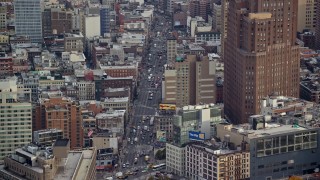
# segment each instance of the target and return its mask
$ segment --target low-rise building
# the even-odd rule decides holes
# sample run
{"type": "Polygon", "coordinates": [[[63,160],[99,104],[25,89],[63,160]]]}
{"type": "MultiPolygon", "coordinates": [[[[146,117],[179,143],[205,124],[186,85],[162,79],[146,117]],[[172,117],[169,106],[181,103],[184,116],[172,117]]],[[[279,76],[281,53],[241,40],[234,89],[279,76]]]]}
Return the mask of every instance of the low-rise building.
{"type": "Polygon", "coordinates": [[[154,123],[155,131],[166,131],[166,139],[169,141],[171,141],[173,137],[173,123],[174,117],[171,115],[158,115],[154,116],[154,123]]]}
{"type": "Polygon", "coordinates": [[[238,150],[220,149],[219,147],[215,147],[215,145],[209,145],[204,143],[198,142],[193,142],[186,145],[185,150],[185,165],[186,177],[197,180],[206,179],[219,180],[242,179],[250,179],[250,153],[247,151],[238,150]]]}
{"type": "Polygon", "coordinates": [[[33,131],[33,143],[39,146],[50,146],[55,143],[55,141],[59,139],[63,139],[63,131],[59,129],[47,129],[43,130],[33,131]]]}
{"type": "Polygon", "coordinates": [[[64,51],[70,52],[72,51],[83,52],[84,48],[84,37],[81,33],[77,34],[66,33],[64,37],[64,51]]]}
{"type": "Polygon", "coordinates": [[[320,152],[319,142],[320,134],[319,109],[314,104],[300,99],[279,96],[267,98],[262,101],[262,111],[261,115],[254,115],[249,118],[250,124],[233,125],[225,123],[217,125],[217,137],[221,139],[227,138],[229,142],[235,146],[246,147],[250,152],[250,179],[254,180],[269,179],[275,179],[289,176],[290,175],[300,175],[308,172],[312,172],[315,168],[319,167],[320,158],[318,155],[320,152]]]}
{"type": "Polygon", "coordinates": [[[180,176],[185,176],[186,171],[185,170],[185,146],[179,146],[174,144],[166,143],[166,170],[169,172],[171,172],[180,176]]]}
{"type": "Polygon", "coordinates": [[[127,111],[123,110],[115,110],[113,111],[108,111],[104,113],[100,113],[96,115],[96,121],[97,129],[101,131],[105,131],[115,133],[123,133],[124,131],[125,113],[127,111]]]}
{"type": "Polygon", "coordinates": [[[104,149],[111,149],[113,150],[113,154],[118,154],[118,148],[119,150],[118,143],[118,139],[117,137],[113,137],[107,136],[104,134],[97,134],[96,136],[92,137],[92,142],[93,148],[94,146],[97,150],[104,149]]]}
{"type": "Polygon", "coordinates": [[[95,98],[95,85],[94,81],[78,81],[77,84],[79,93],[78,91],[78,94],[79,100],[94,100],[95,98]]]}
{"type": "Polygon", "coordinates": [[[91,180],[96,178],[95,163],[96,165],[96,149],[94,148],[84,150],[76,151],[70,151],[69,145],[70,145],[69,141],[65,139],[61,139],[56,141],[53,147],[43,147],[30,144],[21,148],[17,148],[14,153],[4,158],[4,165],[0,165],[0,177],[7,179],[26,179],[49,180],[53,179],[68,180],[73,178],[78,179],[91,180]]]}

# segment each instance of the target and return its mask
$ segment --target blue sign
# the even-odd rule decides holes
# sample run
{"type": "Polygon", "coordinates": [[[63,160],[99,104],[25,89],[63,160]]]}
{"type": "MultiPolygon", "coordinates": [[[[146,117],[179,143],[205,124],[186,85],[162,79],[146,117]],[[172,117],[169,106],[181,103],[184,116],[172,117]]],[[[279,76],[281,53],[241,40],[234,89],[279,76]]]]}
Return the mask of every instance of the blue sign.
{"type": "Polygon", "coordinates": [[[193,131],[189,131],[189,139],[192,140],[202,140],[200,141],[205,140],[205,133],[197,132],[193,131]]]}

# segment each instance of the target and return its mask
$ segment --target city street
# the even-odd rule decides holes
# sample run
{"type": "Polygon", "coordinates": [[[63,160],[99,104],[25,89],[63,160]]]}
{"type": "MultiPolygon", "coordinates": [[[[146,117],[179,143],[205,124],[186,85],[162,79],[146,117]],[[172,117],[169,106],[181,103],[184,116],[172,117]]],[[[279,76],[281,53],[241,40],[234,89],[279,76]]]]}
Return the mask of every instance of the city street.
{"type": "Polygon", "coordinates": [[[140,75],[139,85],[137,89],[138,97],[134,100],[131,120],[127,126],[126,133],[126,137],[124,140],[123,146],[118,167],[113,173],[103,173],[103,179],[113,176],[115,179],[115,173],[120,172],[127,173],[132,172],[128,177],[128,179],[145,179],[152,174],[152,170],[148,169],[148,164],[154,164],[165,163],[165,161],[157,162],[154,157],[153,144],[156,140],[156,133],[150,123],[151,117],[155,115],[161,100],[161,88],[164,66],[166,62],[166,36],[159,35],[159,32],[164,35],[167,34],[167,25],[165,28],[162,24],[166,22],[165,18],[156,15],[158,20],[151,32],[151,37],[149,42],[150,50],[146,52],[143,60],[142,67],[139,75],[140,75]],[[150,158],[147,163],[145,160],[145,155],[150,158]]]}

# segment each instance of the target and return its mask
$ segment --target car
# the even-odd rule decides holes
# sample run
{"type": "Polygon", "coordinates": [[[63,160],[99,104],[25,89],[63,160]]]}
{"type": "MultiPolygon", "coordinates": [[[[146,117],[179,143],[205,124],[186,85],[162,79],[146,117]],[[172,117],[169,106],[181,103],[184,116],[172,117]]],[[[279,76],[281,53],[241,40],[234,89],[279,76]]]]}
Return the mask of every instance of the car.
{"type": "Polygon", "coordinates": [[[143,169],[145,170],[140,171],[143,173],[147,172],[147,170],[143,169]]]}
{"type": "Polygon", "coordinates": [[[122,167],[125,168],[126,168],[126,164],[123,164],[122,167]]]}

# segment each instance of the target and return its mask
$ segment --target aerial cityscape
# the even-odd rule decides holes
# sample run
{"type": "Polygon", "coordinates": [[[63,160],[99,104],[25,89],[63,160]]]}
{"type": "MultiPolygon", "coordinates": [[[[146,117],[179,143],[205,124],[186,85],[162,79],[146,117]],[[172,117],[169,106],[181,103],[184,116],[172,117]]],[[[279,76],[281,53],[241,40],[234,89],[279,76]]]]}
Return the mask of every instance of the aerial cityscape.
{"type": "Polygon", "coordinates": [[[0,0],[0,180],[113,180],[118,179],[141,180],[320,180],[320,0],[0,0]]]}

